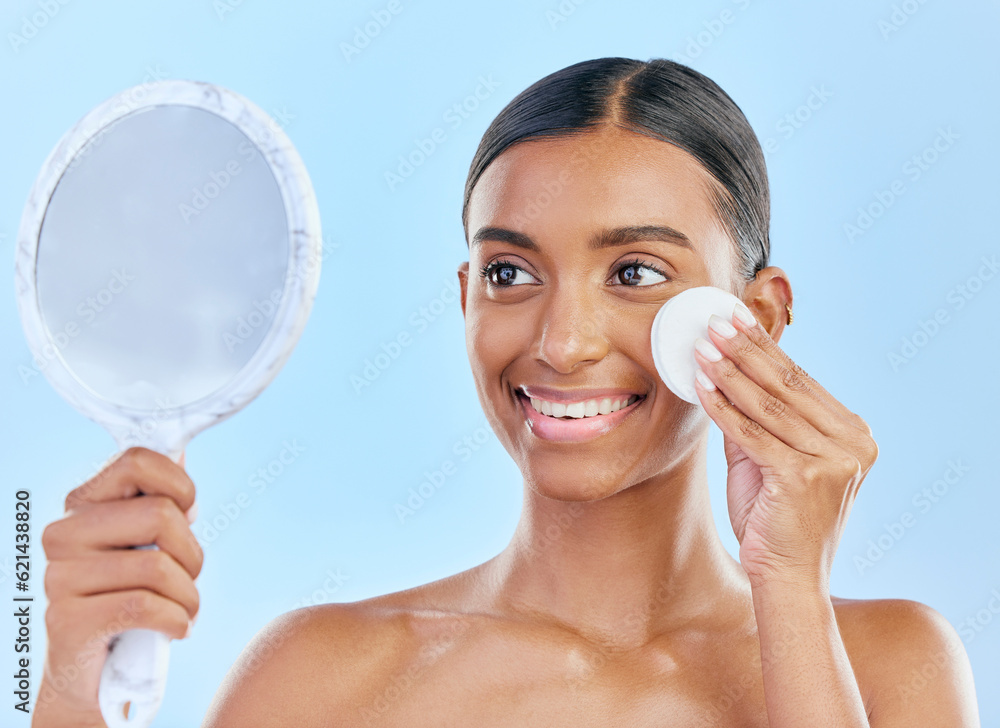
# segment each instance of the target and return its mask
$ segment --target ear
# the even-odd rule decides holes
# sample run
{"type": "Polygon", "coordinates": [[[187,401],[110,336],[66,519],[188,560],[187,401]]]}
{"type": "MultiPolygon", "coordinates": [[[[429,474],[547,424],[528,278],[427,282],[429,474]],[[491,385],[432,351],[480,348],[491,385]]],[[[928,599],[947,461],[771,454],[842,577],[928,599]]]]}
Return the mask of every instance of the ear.
{"type": "Polygon", "coordinates": [[[461,291],[461,303],[463,318],[465,318],[467,289],[469,266],[469,261],[465,261],[459,264],[458,271],[457,271],[459,279],[461,291]]]}
{"type": "Polygon", "coordinates": [[[783,270],[775,266],[768,266],[757,273],[756,277],[745,288],[742,299],[754,316],[768,332],[774,341],[778,342],[787,322],[787,312],[785,304],[792,308],[793,299],[790,282],[783,270]]]}

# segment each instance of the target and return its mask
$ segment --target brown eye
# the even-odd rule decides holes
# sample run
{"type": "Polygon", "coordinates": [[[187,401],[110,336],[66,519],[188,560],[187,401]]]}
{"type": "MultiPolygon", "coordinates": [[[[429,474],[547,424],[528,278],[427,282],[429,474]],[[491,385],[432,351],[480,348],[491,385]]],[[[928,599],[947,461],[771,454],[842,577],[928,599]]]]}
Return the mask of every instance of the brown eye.
{"type": "MultiPolygon", "coordinates": [[[[514,283],[518,278],[518,273],[523,273],[526,278],[533,278],[520,267],[508,262],[502,261],[495,261],[483,266],[480,270],[481,277],[485,279],[489,285],[496,287],[511,287],[515,285],[520,285],[523,283],[514,283]]],[[[523,281],[524,284],[531,281],[523,281]]]]}
{"type": "Polygon", "coordinates": [[[669,278],[655,267],[647,263],[640,261],[629,261],[624,264],[616,271],[615,276],[623,285],[631,287],[647,286],[662,282],[669,280],[669,278]],[[655,279],[658,275],[660,280],[655,279]]]}

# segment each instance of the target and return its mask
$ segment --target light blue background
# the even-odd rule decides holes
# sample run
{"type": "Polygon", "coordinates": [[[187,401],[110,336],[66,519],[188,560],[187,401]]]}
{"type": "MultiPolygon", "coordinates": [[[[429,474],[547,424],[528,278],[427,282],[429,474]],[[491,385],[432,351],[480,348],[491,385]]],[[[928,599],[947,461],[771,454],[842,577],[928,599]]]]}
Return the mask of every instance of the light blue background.
{"type": "MultiPolygon", "coordinates": [[[[43,161],[62,134],[92,107],[127,87],[160,77],[208,80],[244,94],[280,120],[307,164],[318,195],[327,248],[315,307],[299,346],[269,389],[235,417],[197,436],[187,450],[187,467],[199,488],[198,536],[213,519],[225,526],[205,548],[201,615],[190,639],[173,644],[168,692],[156,726],[189,726],[199,722],[226,671],[254,633],[283,611],[317,601],[352,601],[421,584],[479,564],[506,546],[522,504],[520,474],[486,426],[469,371],[460,303],[446,291],[466,253],[459,213],[470,159],[487,124],[513,96],[538,79],[571,63],[600,56],[667,57],[689,63],[719,83],[739,104],[762,140],[778,144],[767,157],[772,193],[772,263],[785,269],[794,285],[796,321],[780,341],[786,352],[872,427],[881,452],[855,503],[833,573],[833,594],[856,598],[904,597],[931,604],[958,628],[979,614],[977,628],[962,632],[974,669],[984,725],[1000,725],[1000,613],[989,611],[992,590],[1000,590],[1000,548],[997,541],[997,318],[1000,278],[979,277],[982,261],[1000,253],[995,222],[998,188],[996,2],[839,2],[564,2],[562,22],[552,23],[558,1],[479,4],[400,0],[401,12],[349,62],[340,49],[386,3],[244,2],[220,16],[211,0],[148,3],[66,3],[26,44],[10,40],[43,5],[9,0],[0,26],[0,138],[4,139],[0,185],[0,252],[8,261],[0,310],[0,380],[4,481],[0,493],[0,560],[5,600],[13,595],[13,493],[23,487],[33,491],[35,621],[32,646],[36,687],[44,649],[41,529],[61,514],[64,494],[92,474],[115,449],[107,433],[62,402],[42,376],[21,377],[30,360],[12,292],[14,248],[23,204],[43,161]],[[447,458],[458,468],[412,518],[401,524],[393,507],[447,458]],[[411,176],[391,191],[383,176],[438,126],[446,138],[411,176]],[[401,331],[413,341],[360,395],[349,383],[401,331]],[[905,191],[864,234],[850,241],[844,227],[897,180],[905,191]],[[949,320],[897,371],[888,360],[940,308],[949,320]],[[444,114],[475,91],[481,75],[496,80],[497,88],[455,128],[444,114]],[[306,448],[265,490],[253,485],[256,471],[274,464],[287,440],[306,448]],[[912,499],[942,477],[954,459],[970,469],[927,509],[912,499]],[[930,147],[943,127],[958,136],[917,179],[905,165],[930,147]],[[888,549],[869,569],[856,563],[881,536],[888,549]],[[908,511],[916,522],[896,540],[885,531],[908,511]],[[465,461],[453,447],[465,438],[484,443],[465,461]],[[978,277],[978,291],[959,309],[955,293],[978,277]],[[443,313],[420,325],[421,310],[445,301],[443,313]],[[795,129],[781,119],[798,111],[805,120],[795,129]],[[248,505],[226,526],[239,494],[248,505]],[[830,97],[807,109],[814,87],[830,97]]],[[[712,427],[710,473],[717,526],[734,556],[737,546],[725,509],[725,464],[719,431],[712,427]]],[[[0,618],[1,675],[13,668],[13,618],[0,618]]],[[[27,726],[13,710],[6,677],[0,723],[27,726]]]]}

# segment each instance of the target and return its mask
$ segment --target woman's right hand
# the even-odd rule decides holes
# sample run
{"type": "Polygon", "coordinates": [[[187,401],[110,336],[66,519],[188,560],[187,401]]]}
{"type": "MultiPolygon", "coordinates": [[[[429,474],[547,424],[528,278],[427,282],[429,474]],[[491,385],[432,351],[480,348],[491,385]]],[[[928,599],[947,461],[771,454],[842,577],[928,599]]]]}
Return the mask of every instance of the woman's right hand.
{"type": "Polygon", "coordinates": [[[41,538],[48,561],[44,580],[48,606],[45,616],[48,640],[44,671],[34,708],[32,727],[104,726],[98,703],[98,689],[109,642],[115,635],[136,628],[156,630],[178,640],[187,636],[200,604],[194,581],[202,568],[203,552],[189,525],[194,519],[195,486],[183,468],[165,455],[141,446],[127,449],[91,479],[67,494],[64,517],[47,525],[41,538]],[[155,543],[159,549],[136,549],[128,547],[155,543]]]}

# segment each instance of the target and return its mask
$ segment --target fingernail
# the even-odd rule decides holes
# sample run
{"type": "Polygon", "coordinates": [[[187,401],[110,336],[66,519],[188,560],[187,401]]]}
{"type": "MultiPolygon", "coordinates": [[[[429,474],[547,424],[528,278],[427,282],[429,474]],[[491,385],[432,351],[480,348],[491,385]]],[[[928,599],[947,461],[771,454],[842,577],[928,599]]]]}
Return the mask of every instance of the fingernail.
{"type": "Polygon", "coordinates": [[[187,630],[184,636],[185,639],[190,636],[191,633],[194,625],[194,620],[189,620],[187,630]]]}
{"type": "Polygon", "coordinates": [[[741,321],[741,322],[747,326],[755,326],[757,322],[755,318],[744,304],[740,303],[736,305],[734,312],[734,317],[741,321]]]}
{"type": "Polygon", "coordinates": [[[708,327],[715,331],[725,338],[730,338],[736,335],[737,331],[733,325],[717,314],[712,314],[709,319],[708,323],[708,327]]]}
{"type": "Polygon", "coordinates": [[[695,342],[695,348],[705,357],[711,361],[715,362],[722,359],[722,355],[716,347],[709,341],[702,337],[698,337],[695,342]]]}
{"type": "Polygon", "coordinates": [[[701,368],[697,368],[695,374],[696,378],[706,390],[711,391],[716,389],[716,386],[708,376],[701,368]]]}
{"type": "Polygon", "coordinates": [[[191,524],[196,520],[198,511],[198,503],[196,500],[192,505],[186,512],[186,516],[189,524],[191,524]]]}

